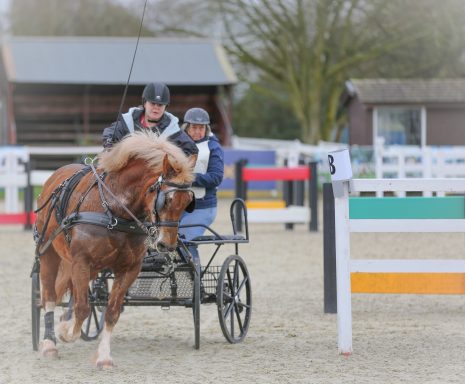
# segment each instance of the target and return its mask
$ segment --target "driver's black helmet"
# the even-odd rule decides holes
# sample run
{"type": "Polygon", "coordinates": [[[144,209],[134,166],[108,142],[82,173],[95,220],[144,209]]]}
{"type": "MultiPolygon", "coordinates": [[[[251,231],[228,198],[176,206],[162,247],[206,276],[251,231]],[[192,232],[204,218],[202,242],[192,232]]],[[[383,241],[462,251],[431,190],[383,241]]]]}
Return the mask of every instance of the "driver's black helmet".
{"type": "Polygon", "coordinates": [[[143,91],[142,96],[142,102],[144,103],[148,101],[159,104],[168,105],[170,102],[170,92],[166,84],[159,82],[154,82],[146,85],[143,91]]]}

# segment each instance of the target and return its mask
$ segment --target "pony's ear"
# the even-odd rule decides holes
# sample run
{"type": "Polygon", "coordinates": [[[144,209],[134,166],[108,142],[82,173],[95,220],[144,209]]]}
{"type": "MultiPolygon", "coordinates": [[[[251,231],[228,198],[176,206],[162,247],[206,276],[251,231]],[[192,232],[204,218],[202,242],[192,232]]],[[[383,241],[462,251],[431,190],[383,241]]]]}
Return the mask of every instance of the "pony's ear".
{"type": "Polygon", "coordinates": [[[188,157],[188,162],[191,169],[193,170],[195,166],[198,156],[197,154],[193,154],[188,157]]]}
{"type": "Polygon", "coordinates": [[[176,173],[176,170],[173,165],[172,162],[173,159],[170,159],[169,155],[167,154],[165,154],[163,161],[163,175],[165,175],[165,177],[169,177],[176,173]]]}

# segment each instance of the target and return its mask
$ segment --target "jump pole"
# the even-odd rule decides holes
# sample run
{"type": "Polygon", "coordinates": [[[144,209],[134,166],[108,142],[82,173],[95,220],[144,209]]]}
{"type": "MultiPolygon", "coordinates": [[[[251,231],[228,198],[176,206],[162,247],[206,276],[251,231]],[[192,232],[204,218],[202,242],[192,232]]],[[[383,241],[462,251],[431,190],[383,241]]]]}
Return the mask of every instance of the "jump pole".
{"type": "MultiPolygon", "coordinates": [[[[264,181],[277,180],[293,182],[308,180],[309,209],[308,220],[302,221],[302,217],[293,223],[302,222],[309,222],[309,231],[318,231],[318,187],[317,162],[311,162],[306,166],[293,167],[287,168],[283,167],[279,168],[245,168],[246,163],[241,161],[235,162],[235,190],[236,196],[246,200],[247,196],[247,183],[250,181],[264,181]]],[[[297,211],[298,207],[291,206],[289,215],[300,215],[297,211]]],[[[236,227],[239,229],[241,226],[237,223],[236,227]]],[[[292,219],[292,217],[286,217],[286,219],[292,219]]],[[[252,219],[249,216],[249,221],[252,219]]]]}

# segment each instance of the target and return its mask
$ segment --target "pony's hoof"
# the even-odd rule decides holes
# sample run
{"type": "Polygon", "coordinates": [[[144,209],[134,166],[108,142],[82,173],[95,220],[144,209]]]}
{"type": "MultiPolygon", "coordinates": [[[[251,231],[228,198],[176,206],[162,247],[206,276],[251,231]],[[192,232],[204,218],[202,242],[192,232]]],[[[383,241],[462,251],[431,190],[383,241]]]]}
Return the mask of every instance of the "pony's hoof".
{"type": "Polygon", "coordinates": [[[60,322],[57,328],[57,333],[60,340],[67,343],[73,342],[77,340],[78,337],[79,339],[80,334],[76,335],[73,335],[70,331],[70,327],[68,326],[68,322],[64,321],[66,322],[60,322]]]}
{"type": "Polygon", "coordinates": [[[54,359],[58,358],[58,351],[54,342],[50,340],[46,339],[42,341],[41,341],[39,345],[39,353],[41,357],[47,358],[54,359]]]}
{"type": "Polygon", "coordinates": [[[107,369],[111,369],[115,367],[115,366],[112,359],[107,360],[97,361],[96,364],[97,369],[102,370],[107,369]]]}

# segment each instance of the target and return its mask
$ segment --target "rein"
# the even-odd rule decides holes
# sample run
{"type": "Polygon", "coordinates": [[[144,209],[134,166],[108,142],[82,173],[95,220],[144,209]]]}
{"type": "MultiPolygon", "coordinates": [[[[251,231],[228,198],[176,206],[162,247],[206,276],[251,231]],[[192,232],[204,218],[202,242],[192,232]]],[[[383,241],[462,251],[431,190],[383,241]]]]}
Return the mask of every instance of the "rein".
{"type": "Polygon", "coordinates": [[[102,186],[106,191],[123,209],[134,221],[139,228],[146,234],[149,236],[153,236],[156,232],[150,228],[150,230],[122,203],[119,200],[113,193],[105,184],[97,173],[92,161],[87,162],[91,169],[96,179],[99,190],[100,197],[102,201],[102,205],[105,209],[105,213],[110,217],[110,223],[107,229],[113,229],[118,223],[118,218],[114,217],[110,211],[108,202],[106,201],[103,193],[102,186]]]}

